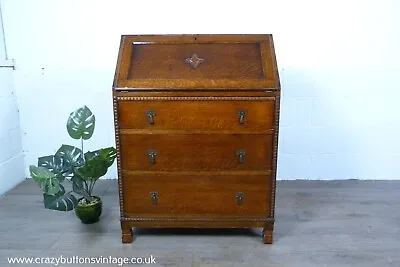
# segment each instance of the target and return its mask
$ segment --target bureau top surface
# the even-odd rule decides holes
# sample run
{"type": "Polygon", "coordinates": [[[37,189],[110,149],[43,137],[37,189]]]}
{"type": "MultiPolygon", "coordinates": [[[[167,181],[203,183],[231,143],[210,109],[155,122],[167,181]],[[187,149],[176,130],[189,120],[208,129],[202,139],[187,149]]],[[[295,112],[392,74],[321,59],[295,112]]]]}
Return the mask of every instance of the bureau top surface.
{"type": "Polygon", "coordinates": [[[172,89],[195,90],[230,90],[234,89],[259,90],[267,89],[278,90],[280,86],[274,49],[272,35],[263,35],[126,35],[122,36],[113,86],[114,90],[143,90],[172,89]]]}

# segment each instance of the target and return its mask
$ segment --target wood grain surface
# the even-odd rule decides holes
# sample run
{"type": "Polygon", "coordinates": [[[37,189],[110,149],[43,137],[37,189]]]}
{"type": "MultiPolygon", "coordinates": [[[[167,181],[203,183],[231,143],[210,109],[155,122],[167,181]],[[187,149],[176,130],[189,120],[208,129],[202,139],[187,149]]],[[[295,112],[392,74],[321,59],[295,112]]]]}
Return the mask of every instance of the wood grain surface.
{"type": "Polygon", "coordinates": [[[272,144],[273,135],[214,135],[194,134],[190,135],[180,134],[175,135],[153,134],[123,134],[120,136],[121,150],[121,168],[124,170],[224,170],[270,170],[272,165],[272,144]],[[157,152],[155,163],[152,163],[147,153],[149,149],[157,152]],[[240,164],[236,151],[240,149],[246,150],[243,159],[243,163],[240,164]]]}
{"type": "Polygon", "coordinates": [[[274,121],[275,99],[256,101],[251,100],[245,101],[181,101],[178,97],[174,100],[166,101],[159,100],[151,101],[119,101],[119,127],[122,129],[147,129],[151,130],[166,129],[190,129],[219,130],[229,130],[238,132],[243,131],[255,131],[268,130],[274,128],[274,121]],[[155,114],[152,125],[149,121],[148,111],[153,111],[155,114]],[[240,123],[239,111],[245,111],[246,113],[243,118],[243,123],[240,123]]]}
{"type": "Polygon", "coordinates": [[[276,89],[277,74],[274,51],[271,45],[272,35],[254,35],[250,38],[244,35],[220,35],[218,40],[206,35],[170,35],[166,39],[162,36],[122,36],[115,78],[113,87],[117,90],[143,90],[163,88],[176,89],[181,88],[189,90],[198,90],[199,88],[210,89],[218,88],[222,90],[242,88],[257,90],[267,88],[276,89]],[[198,67],[194,69],[184,62],[194,54],[205,60],[198,67]]]}
{"type": "Polygon", "coordinates": [[[224,217],[227,215],[239,217],[249,216],[267,217],[270,205],[269,197],[269,193],[271,185],[271,175],[207,175],[185,174],[183,175],[178,173],[162,174],[137,175],[130,173],[123,173],[124,181],[124,194],[131,196],[125,200],[125,212],[130,213],[135,213],[140,217],[153,217],[161,214],[168,217],[190,217],[194,215],[213,215],[213,217],[224,217]],[[153,204],[151,199],[150,192],[158,192],[157,204],[153,204]],[[242,204],[238,205],[236,195],[238,192],[242,192],[244,195],[242,204]]]}

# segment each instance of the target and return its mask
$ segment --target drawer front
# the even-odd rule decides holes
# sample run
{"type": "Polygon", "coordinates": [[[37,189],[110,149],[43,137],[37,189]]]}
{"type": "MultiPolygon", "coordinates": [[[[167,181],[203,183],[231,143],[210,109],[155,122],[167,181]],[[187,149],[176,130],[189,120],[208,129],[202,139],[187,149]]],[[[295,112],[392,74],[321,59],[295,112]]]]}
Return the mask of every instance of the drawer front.
{"type": "Polygon", "coordinates": [[[184,134],[171,135],[149,134],[120,134],[121,168],[127,170],[271,170],[272,157],[273,135],[231,135],[217,134],[213,135],[199,134],[194,134],[190,135],[184,134]]]}
{"type": "Polygon", "coordinates": [[[197,173],[183,175],[171,173],[167,174],[129,174],[129,172],[123,172],[123,177],[124,213],[131,215],[143,216],[172,215],[187,216],[203,214],[212,215],[223,215],[240,216],[244,215],[257,216],[266,216],[270,212],[271,195],[271,177],[269,174],[259,175],[241,175],[195,174],[197,173]]]}
{"type": "Polygon", "coordinates": [[[273,129],[274,125],[274,110],[275,106],[274,97],[267,100],[257,101],[188,101],[179,101],[179,97],[175,100],[161,101],[160,100],[154,101],[119,101],[118,106],[119,106],[118,117],[120,129],[144,129],[155,130],[168,129],[183,130],[188,129],[193,130],[197,129],[208,130],[252,131],[267,131],[273,129]]]}

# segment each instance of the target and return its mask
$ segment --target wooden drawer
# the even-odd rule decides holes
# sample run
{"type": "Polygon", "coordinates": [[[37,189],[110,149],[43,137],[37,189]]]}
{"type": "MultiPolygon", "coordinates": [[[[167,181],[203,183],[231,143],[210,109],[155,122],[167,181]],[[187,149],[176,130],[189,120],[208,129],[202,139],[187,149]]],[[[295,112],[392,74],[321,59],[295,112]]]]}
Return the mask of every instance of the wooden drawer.
{"type": "Polygon", "coordinates": [[[129,170],[267,170],[271,169],[272,157],[273,135],[231,135],[217,134],[213,135],[201,134],[194,134],[190,135],[184,134],[167,135],[153,134],[121,134],[120,138],[121,148],[121,162],[122,169],[129,170]]]}
{"type": "Polygon", "coordinates": [[[124,170],[123,175],[123,192],[125,196],[130,196],[124,199],[124,209],[125,213],[135,216],[145,217],[164,216],[174,217],[178,215],[182,217],[198,214],[204,214],[212,216],[238,216],[243,215],[267,217],[269,215],[271,199],[271,176],[267,172],[263,174],[233,175],[235,174],[222,175],[215,173],[188,173],[184,174],[167,172],[159,172],[144,174],[131,173],[124,170]]]}
{"type": "Polygon", "coordinates": [[[180,101],[178,97],[171,101],[155,100],[157,101],[119,101],[118,105],[119,126],[122,129],[147,129],[151,130],[170,129],[180,130],[185,129],[190,129],[243,131],[267,131],[274,128],[274,97],[269,98],[269,100],[255,101],[248,100],[244,101],[180,101]]]}

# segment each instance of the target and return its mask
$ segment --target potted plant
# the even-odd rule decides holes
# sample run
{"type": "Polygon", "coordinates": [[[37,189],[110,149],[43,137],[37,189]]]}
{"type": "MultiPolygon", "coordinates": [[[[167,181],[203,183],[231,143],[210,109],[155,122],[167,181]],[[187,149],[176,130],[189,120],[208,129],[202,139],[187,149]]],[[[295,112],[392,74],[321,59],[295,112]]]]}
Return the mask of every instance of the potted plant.
{"type": "Polygon", "coordinates": [[[70,114],[66,125],[68,133],[72,139],[81,139],[81,148],[64,144],[58,149],[54,155],[45,156],[38,158],[38,166],[30,165],[30,173],[35,182],[41,187],[43,194],[44,207],[48,209],[62,211],[69,211],[74,210],[79,219],[84,223],[94,223],[98,221],[102,210],[102,201],[100,197],[92,195],[94,187],[99,178],[105,175],[108,169],[114,162],[116,155],[116,151],[114,147],[109,147],[83,153],[83,141],[91,138],[95,128],[95,116],[87,106],[83,106],[70,114]],[[63,183],[69,183],[71,190],[67,191],[63,183]]]}

